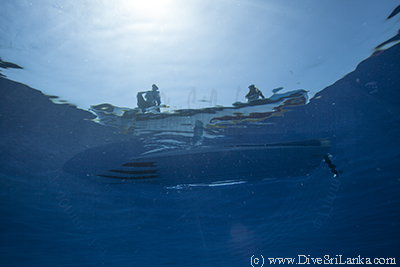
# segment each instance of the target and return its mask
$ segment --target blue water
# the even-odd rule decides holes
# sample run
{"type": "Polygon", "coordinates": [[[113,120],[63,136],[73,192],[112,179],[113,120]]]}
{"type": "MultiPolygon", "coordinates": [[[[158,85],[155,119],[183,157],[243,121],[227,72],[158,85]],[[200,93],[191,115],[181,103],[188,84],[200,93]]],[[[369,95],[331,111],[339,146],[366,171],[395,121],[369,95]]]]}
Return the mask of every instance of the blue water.
{"type": "MultiPolygon", "coordinates": [[[[309,176],[244,182],[235,184],[217,186],[209,184],[167,186],[141,183],[111,184],[101,183],[86,174],[103,166],[112,165],[119,160],[115,155],[128,158],[143,151],[143,140],[134,136],[115,133],[114,129],[91,122],[93,114],[68,105],[55,105],[41,92],[0,77],[0,125],[1,233],[0,266],[252,266],[262,266],[251,259],[282,257],[301,259],[322,257],[365,258],[394,258],[397,264],[400,260],[400,177],[398,169],[400,161],[400,85],[399,64],[400,46],[396,45],[388,50],[374,56],[361,63],[355,71],[318,93],[307,105],[298,107],[282,117],[268,118],[275,125],[272,132],[263,134],[277,140],[305,139],[327,137],[332,141],[331,160],[341,172],[337,178],[324,162],[309,176]]],[[[257,138],[261,132],[257,131],[245,138],[257,138]]]]}

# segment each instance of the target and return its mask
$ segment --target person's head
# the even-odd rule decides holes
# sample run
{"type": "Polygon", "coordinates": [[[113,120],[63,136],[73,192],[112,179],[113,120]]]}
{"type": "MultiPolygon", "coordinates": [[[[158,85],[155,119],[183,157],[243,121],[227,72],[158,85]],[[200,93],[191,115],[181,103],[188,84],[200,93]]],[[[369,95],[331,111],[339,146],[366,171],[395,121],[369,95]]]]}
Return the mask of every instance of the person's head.
{"type": "Polygon", "coordinates": [[[254,90],[256,88],[254,84],[252,84],[249,86],[247,87],[251,90],[254,90]]]}
{"type": "Polygon", "coordinates": [[[152,86],[152,90],[155,91],[159,89],[157,85],[153,84],[152,86]]]}

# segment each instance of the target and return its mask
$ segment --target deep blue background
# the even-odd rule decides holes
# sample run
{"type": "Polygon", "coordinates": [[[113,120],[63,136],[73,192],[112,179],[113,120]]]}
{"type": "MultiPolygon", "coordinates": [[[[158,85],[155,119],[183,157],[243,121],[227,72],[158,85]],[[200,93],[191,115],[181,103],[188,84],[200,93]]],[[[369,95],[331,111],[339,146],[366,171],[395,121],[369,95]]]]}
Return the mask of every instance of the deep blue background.
{"type": "Polygon", "coordinates": [[[251,255],[270,257],[297,257],[302,254],[317,257],[342,255],[346,257],[393,257],[400,262],[400,176],[398,171],[400,160],[400,71],[400,46],[397,45],[360,63],[356,70],[319,93],[306,105],[273,120],[277,124],[272,128],[246,133],[245,137],[283,140],[328,137],[332,140],[332,161],[343,173],[335,179],[329,168],[323,163],[308,177],[252,182],[230,186],[167,188],[160,185],[138,184],[113,185],[101,183],[85,175],[101,168],[115,165],[145,150],[142,141],[134,137],[115,133],[113,129],[92,123],[93,115],[69,105],[56,105],[40,92],[0,77],[0,121],[1,241],[0,258],[1,266],[250,266],[251,255]],[[377,87],[365,85],[373,81],[377,87]]]}

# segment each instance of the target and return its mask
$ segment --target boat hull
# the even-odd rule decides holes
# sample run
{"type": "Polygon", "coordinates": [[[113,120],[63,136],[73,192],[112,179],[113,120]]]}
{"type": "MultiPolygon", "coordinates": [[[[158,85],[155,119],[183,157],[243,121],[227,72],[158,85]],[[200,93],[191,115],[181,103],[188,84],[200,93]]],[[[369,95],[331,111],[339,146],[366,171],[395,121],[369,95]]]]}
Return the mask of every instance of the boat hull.
{"type": "Polygon", "coordinates": [[[119,167],[96,174],[97,177],[106,178],[107,182],[153,182],[163,184],[180,184],[213,182],[227,180],[260,180],[268,178],[275,178],[290,177],[306,175],[313,171],[320,163],[329,150],[331,145],[330,140],[324,139],[322,140],[310,140],[297,142],[270,144],[242,144],[217,147],[193,148],[192,149],[153,153],[133,158],[128,162],[119,167]]]}

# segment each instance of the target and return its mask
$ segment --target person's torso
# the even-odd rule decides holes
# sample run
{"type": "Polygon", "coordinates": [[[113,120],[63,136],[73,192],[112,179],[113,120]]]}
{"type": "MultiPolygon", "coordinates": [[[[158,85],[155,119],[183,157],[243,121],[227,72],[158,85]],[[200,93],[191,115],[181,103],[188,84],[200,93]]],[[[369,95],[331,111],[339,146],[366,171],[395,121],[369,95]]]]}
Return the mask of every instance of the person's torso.
{"type": "Polygon", "coordinates": [[[247,96],[248,100],[254,100],[258,99],[260,95],[260,91],[256,89],[256,90],[253,91],[248,93],[247,96]]]}
{"type": "Polygon", "coordinates": [[[157,91],[149,91],[147,92],[145,97],[146,97],[147,102],[154,104],[155,104],[155,103],[159,98],[159,92],[157,91]]]}

